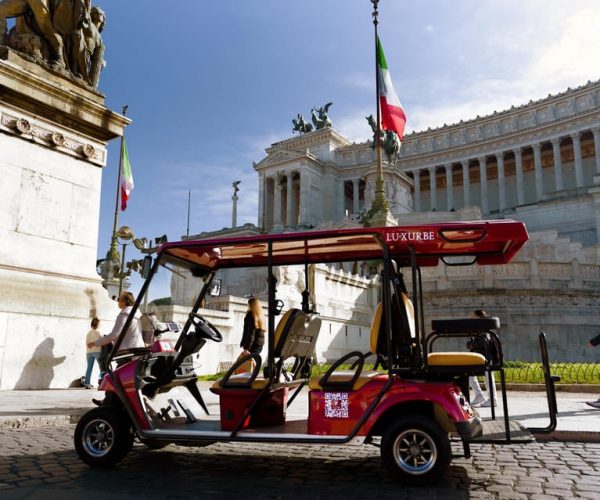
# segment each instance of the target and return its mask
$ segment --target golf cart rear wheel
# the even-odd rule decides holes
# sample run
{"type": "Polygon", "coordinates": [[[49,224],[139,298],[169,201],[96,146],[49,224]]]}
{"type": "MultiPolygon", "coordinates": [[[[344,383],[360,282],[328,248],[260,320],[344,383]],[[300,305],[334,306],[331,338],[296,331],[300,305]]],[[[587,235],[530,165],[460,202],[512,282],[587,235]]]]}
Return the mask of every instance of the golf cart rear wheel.
{"type": "Polygon", "coordinates": [[[123,459],[130,450],[133,444],[133,434],[128,417],[121,409],[110,407],[99,407],[88,412],[80,419],[75,429],[74,442],[76,451],[81,460],[89,465],[97,467],[111,467],[123,459]]]}
{"type": "Polygon", "coordinates": [[[381,448],[382,461],[391,474],[398,480],[407,484],[418,485],[429,484],[439,479],[446,472],[451,460],[451,449],[449,440],[447,435],[436,422],[429,418],[419,415],[413,415],[404,417],[396,421],[382,437],[381,448]]]}

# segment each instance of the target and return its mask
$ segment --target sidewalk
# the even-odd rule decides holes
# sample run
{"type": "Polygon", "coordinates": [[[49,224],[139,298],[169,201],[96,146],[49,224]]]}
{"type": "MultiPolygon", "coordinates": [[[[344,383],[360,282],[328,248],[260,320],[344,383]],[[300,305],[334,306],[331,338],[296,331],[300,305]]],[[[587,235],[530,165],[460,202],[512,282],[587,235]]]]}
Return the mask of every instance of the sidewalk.
{"type": "MultiPolygon", "coordinates": [[[[0,429],[35,427],[51,425],[63,425],[76,422],[81,415],[93,407],[92,398],[103,398],[103,393],[97,391],[80,388],[66,389],[35,390],[27,391],[0,391],[0,429]]],[[[600,394],[587,392],[583,393],[557,391],[559,417],[557,428],[550,436],[539,436],[540,440],[549,438],[554,440],[569,441],[600,442],[600,411],[585,404],[585,401],[596,400],[600,394]]],[[[549,423],[547,402],[544,391],[528,392],[512,390],[508,392],[509,416],[528,427],[546,427],[549,423]]],[[[214,412],[218,412],[218,401],[215,395],[207,391],[212,382],[201,382],[200,386],[203,396],[209,407],[214,405],[214,412]]],[[[478,408],[481,417],[490,417],[491,408],[478,408]]],[[[497,419],[502,413],[502,406],[500,401],[496,413],[497,419]]],[[[302,402],[300,397],[296,404],[302,402]]]]}

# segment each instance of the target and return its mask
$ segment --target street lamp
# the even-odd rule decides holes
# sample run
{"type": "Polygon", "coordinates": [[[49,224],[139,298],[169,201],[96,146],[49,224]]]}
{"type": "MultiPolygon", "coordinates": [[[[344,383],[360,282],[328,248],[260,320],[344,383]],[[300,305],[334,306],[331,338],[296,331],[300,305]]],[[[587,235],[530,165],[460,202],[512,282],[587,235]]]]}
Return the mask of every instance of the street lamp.
{"type": "Polygon", "coordinates": [[[126,226],[121,226],[116,233],[118,241],[122,246],[121,262],[121,266],[119,272],[119,292],[118,296],[120,297],[122,291],[123,283],[123,279],[131,273],[125,271],[125,257],[126,247],[129,241],[131,241],[134,237],[133,232],[130,227],[126,226]]]}

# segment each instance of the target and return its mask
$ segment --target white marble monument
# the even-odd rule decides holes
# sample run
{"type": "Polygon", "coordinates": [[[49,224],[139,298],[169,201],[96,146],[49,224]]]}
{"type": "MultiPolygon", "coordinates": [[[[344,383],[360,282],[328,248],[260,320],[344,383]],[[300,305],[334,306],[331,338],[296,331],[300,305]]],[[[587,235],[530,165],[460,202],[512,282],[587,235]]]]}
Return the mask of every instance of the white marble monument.
{"type": "Polygon", "coordinates": [[[85,337],[93,315],[107,321],[100,326],[104,332],[111,327],[118,310],[101,284],[101,279],[96,272],[97,244],[102,169],[106,164],[106,142],[121,135],[129,120],[107,109],[102,95],[88,87],[76,84],[70,79],[23,58],[8,48],[0,47],[0,177],[2,185],[0,210],[0,389],[34,389],[67,387],[85,373],[85,337]]]}

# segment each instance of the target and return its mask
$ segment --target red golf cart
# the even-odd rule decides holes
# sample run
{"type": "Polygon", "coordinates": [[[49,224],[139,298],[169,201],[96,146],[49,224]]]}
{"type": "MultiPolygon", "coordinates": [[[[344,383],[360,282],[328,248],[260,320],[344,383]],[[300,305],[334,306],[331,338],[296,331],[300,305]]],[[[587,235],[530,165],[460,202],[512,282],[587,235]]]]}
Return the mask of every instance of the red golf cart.
{"type": "Polygon", "coordinates": [[[436,320],[425,329],[421,268],[440,265],[506,265],[529,238],[523,223],[501,220],[290,233],[168,243],[161,246],[123,332],[140,307],[153,281],[164,284],[163,271],[177,273],[197,294],[175,345],[158,342],[146,349],[120,351],[121,334],[110,357],[117,366],[106,375],[100,388],[107,394],[101,406],[86,412],[77,425],[73,442],[80,458],[90,466],[105,467],[114,465],[128,453],[135,437],[152,448],[174,443],[202,446],[221,441],[370,445],[380,446],[382,461],[394,477],[410,484],[425,484],[442,476],[452,459],[450,440],[461,440],[466,457],[470,455],[470,442],[510,443],[532,441],[532,432],[551,432],[556,424],[555,378],[550,375],[544,335],[540,335],[549,404],[550,426],[542,429],[527,429],[508,418],[501,342],[496,333],[500,325],[497,318],[436,320]],[[268,346],[265,363],[257,353],[238,360],[210,390],[219,400],[219,413],[210,414],[197,382],[197,374],[180,368],[185,359],[201,350],[209,342],[222,342],[221,333],[197,312],[217,274],[242,268],[264,277],[268,290],[268,346]],[[323,321],[310,298],[320,291],[308,289],[315,284],[308,271],[314,264],[342,265],[349,262],[368,264],[380,278],[380,298],[371,322],[369,350],[348,352],[335,360],[325,374],[311,375],[310,365],[323,321]],[[484,421],[469,404],[468,377],[482,375],[491,370],[500,372],[504,418],[484,421]],[[297,308],[286,308],[277,295],[277,270],[282,266],[297,266],[305,277],[297,308]],[[435,349],[451,338],[464,347],[467,339],[486,338],[491,350],[488,356],[464,350],[446,352],[435,349]],[[235,374],[251,357],[255,361],[252,372],[235,374]]]}

